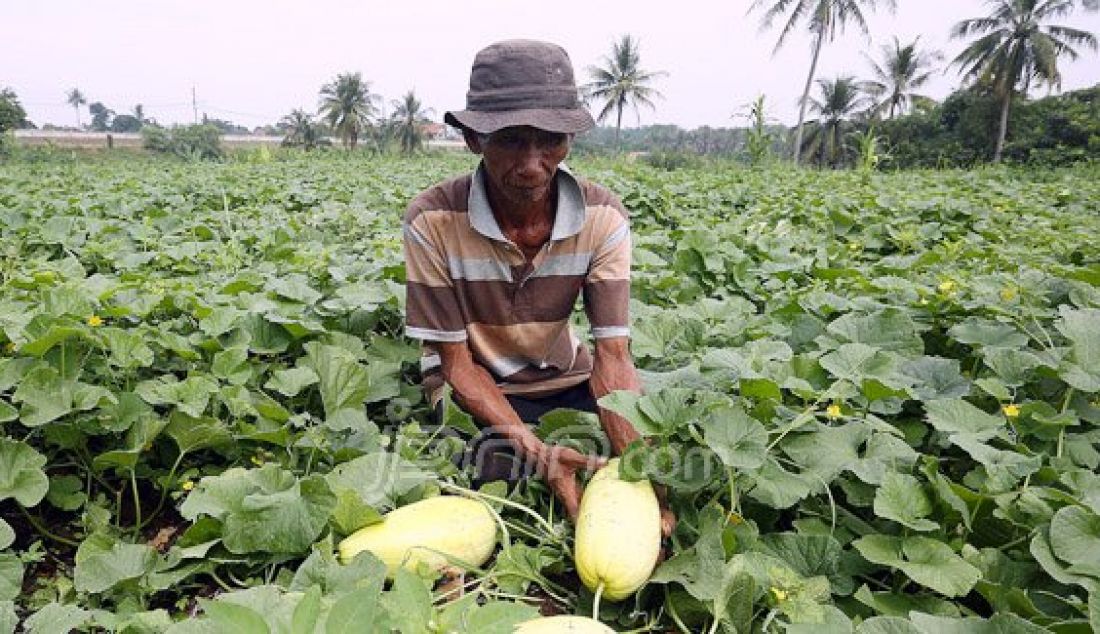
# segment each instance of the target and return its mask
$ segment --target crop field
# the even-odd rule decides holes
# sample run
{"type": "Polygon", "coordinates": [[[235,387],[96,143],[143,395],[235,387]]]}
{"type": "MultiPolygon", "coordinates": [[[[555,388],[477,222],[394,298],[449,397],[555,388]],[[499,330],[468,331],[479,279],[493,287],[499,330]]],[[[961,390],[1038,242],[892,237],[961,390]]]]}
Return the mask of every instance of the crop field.
{"type": "MultiPolygon", "coordinates": [[[[646,394],[613,393],[602,403],[630,419],[649,442],[633,445],[620,462],[620,477],[664,484],[679,522],[663,561],[639,592],[620,601],[596,600],[575,572],[574,530],[537,480],[510,492],[497,483],[469,492],[470,474],[454,465],[472,420],[449,402],[442,427],[433,427],[418,386],[419,348],[403,336],[402,210],[420,188],[473,167],[473,156],[431,156],[410,160],[252,153],[220,163],[187,163],[140,157],[0,164],[0,622],[0,632],[367,632],[504,634],[541,613],[595,615],[617,632],[997,633],[1100,632],[1100,167],[881,174],[714,166],[665,172],[626,161],[577,160],[572,169],[618,192],[633,215],[632,348],[646,394]],[[395,509],[440,494],[470,496],[489,505],[498,524],[493,556],[481,566],[388,568],[368,552],[346,561],[336,555],[340,540],[395,509]]],[[[538,435],[589,450],[607,444],[593,415],[561,410],[544,417],[538,435]]]]}

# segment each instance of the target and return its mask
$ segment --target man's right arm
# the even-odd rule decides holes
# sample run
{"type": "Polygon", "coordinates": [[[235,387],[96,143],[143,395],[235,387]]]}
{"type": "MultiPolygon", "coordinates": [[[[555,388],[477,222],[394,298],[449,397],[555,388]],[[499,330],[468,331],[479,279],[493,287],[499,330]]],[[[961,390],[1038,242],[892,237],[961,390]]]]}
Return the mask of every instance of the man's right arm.
{"type": "Polygon", "coordinates": [[[437,343],[440,354],[443,378],[452,388],[463,408],[477,419],[489,424],[496,432],[509,441],[520,457],[535,460],[538,471],[564,506],[567,514],[573,521],[577,518],[581,497],[581,487],[576,483],[575,472],[580,469],[593,469],[603,465],[605,460],[586,456],[572,449],[544,444],[521,420],[507,400],[488,371],[474,361],[466,343],[437,343]]]}

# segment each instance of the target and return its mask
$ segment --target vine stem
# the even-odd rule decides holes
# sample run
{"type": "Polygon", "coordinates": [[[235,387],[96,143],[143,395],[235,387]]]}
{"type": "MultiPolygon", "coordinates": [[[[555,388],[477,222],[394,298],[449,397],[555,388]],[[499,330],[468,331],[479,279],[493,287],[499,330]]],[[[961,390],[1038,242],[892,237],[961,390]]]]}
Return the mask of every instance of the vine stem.
{"type": "Polygon", "coordinates": [[[475,491],[444,481],[438,483],[441,488],[449,490],[468,497],[472,497],[499,503],[523,512],[536,519],[541,528],[546,531],[548,537],[556,540],[557,536],[553,526],[547,522],[548,521],[532,509],[522,504],[493,495],[475,491]]]}
{"type": "Polygon", "coordinates": [[[605,589],[605,584],[602,580],[597,587],[594,599],[592,616],[593,620],[599,620],[599,609],[602,596],[605,589]]]}
{"type": "Polygon", "coordinates": [[[38,518],[33,515],[21,504],[17,503],[19,508],[28,521],[36,531],[45,537],[63,544],[73,547],[78,547],[81,543],[55,534],[45,527],[38,518]]]}

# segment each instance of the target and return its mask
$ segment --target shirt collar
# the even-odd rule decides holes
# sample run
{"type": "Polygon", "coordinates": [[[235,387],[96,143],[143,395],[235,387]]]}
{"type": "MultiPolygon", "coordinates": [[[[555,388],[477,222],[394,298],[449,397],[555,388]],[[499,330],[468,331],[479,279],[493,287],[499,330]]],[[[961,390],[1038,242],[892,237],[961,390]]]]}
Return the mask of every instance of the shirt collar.
{"type": "MultiPolygon", "coordinates": [[[[578,234],[583,226],[585,218],[585,199],[581,188],[575,177],[563,162],[558,167],[555,177],[555,182],[557,189],[557,204],[554,224],[550,239],[556,241],[578,234]]],[[[468,209],[471,225],[477,231],[488,238],[503,242],[508,242],[493,215],[484,181],[485,177],[483,164],[479,163],[472,179],[468,200],[468,209]]]]}

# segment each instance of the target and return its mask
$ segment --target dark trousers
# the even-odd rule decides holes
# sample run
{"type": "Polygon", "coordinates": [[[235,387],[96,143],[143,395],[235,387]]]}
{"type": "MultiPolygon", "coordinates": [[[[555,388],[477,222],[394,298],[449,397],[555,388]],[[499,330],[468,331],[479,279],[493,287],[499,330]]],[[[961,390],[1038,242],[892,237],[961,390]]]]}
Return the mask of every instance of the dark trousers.
{"type": "MultiPolygon", "coordinates": [[[[535,464],[531,460],[518,456],[510,442],[483,421],[475,419],[480,431],[473,438],[462,432],[457,432],[466,442],[466,450],[460,458],[460,467],[474,465],[475,475],[472,483],[475,488],[487,482],[504,481],[511,486],[533,475],[535,471],[535,464]]],[[[587,381],[563,391],[543,398],[529,398],[513,395],[505,395],[508,401],[523,422],[532,427],[537,425],[540,417],[555,409],[572,409],[595,413],[598,408],[587,381]]],[[[442,403],[435,410],[435,424],[441,424],[443,415],[442,403]]]]}

